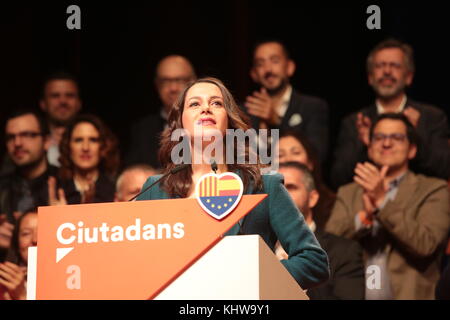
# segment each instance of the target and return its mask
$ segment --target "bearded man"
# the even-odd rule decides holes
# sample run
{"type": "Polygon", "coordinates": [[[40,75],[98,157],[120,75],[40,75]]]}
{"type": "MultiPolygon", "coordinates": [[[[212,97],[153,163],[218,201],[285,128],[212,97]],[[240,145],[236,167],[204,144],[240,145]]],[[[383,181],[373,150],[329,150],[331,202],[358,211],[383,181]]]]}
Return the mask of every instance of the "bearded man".
{"type": "Polygon", "coordinates": [[[412,46],[394,39],[388,39],[378,44],[370,53],[367,59],[368,82],[375,92],[376,98],[373,104],[355,113],[351,114],[344,119],[341,125],[334,156],[333,166],[331,172],[332,185],[336,188],[345,184],[352,182],[356,163],[367,161],[367,148],[369,144],[369,133],[371,126],[379,115],[387,113],[403,113],[414,127],[419,137],[420,142],[416,157],[411,164],[411,169],[416,172],[447,180],[450,173],[450,150],[448,146],[449,130],[447,118],[444,112],[440,109],[431,105],[412,100],[406,93],[406,88],[412,84],[415,68],[412,46]]]}

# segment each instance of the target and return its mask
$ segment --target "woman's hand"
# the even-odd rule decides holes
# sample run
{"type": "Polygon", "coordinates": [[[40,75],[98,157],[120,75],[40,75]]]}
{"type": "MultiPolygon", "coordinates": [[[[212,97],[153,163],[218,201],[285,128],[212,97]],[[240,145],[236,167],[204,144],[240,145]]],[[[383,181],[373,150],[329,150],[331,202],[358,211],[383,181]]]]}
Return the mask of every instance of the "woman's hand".
{"type": "Polygon", "coordinates": [[[280,260],[288,259],[289,258],[288,255],[284,249],[281,245],[279,241],[278,240],[275,246],[275,253],[276,257],[280,260]]]}
{"type": "Polygon", "coordinates": [[[56,181],[55,177],[51,176],[48,179],[48,189],[49,201],[49,205],[53,206],[54,205],[66,205],[67,203],[67,199],[66,201],[64,190],[61,188],[58,189],[58,198],[56,195],[56,181]]]}
{"type": "Polygon", "coordinates": [[[8,249],[10,246],[12,235],[14,229],[14,225],[8,222],[6,216],[6,214],[0,214],[0,248],[3,249],[8,249]]]}
{"type": "Polygon", "coordinates": [[[0,285],[3,285],[6,289],[10,299],[15,300],[26,300],[26,289],[25,285],[26,273],[26,267],[22,267],[8,261],[4,263],[0,263],[0,285]]]}

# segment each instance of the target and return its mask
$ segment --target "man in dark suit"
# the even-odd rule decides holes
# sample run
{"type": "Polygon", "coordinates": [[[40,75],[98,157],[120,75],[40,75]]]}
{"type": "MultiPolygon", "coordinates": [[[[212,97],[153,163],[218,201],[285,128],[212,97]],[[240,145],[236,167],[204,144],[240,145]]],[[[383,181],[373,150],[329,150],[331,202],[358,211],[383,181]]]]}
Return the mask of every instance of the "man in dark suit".
{"type": "Polygon", "coordinates": [[[265,41],[256,45],[253,54],[253,66],[250,72],[252,79],[262,88],[247,97],[244,105],[251,118],[254,129],[269,129],[273,128],[283,130],[287,129],[300,131],[306,136],[318,153],[321,164],[325,161],[328,149],[328,104],[322,99],[302,94],[293,89],[289,80],[294,74],[296,67],[295,62],[291,59],[285,46],[280,41],[265,41]]]}
{"type": "Polygon", "coordinates": [[[187,83],[195,79],[196,75],[193,67],[189,60],[182,56],[178,55],[169,55],[160,60],[156,68],[155,83],[162,105],[159,113],[149,115],[132,124],[131,131],[131,139],[128,153],[126,157],[126,165],[141,164],[147,164],[155,168],[159,168],[158,152],[159,146],[160,134],[165,128],[169,112],[172,106],[187,83]]]}
{"type": "Polygon", "coordinates": [[[404,114],[415,127],[420,139],[419,147],[416,158],[411,164],[412,170],[430,176],[448,179],[450,174],[450,149],[447,143],[449,136],[449,129],[446,115],[443,111],[431,105],[414,101],[406,95],[405,90],[413,81],[414,71],[413,50],[409,45],[393,39],[389,39],[378,44],[370,53],[367,60],[368,81],[376,95],[376,100],[372,105],[348,116],[342,122],[335,151],[331,177],[333,186],[336,188],[352,181],[354,168],[358,162],[363,162],[367,160],[367,147],[369,143],[369,133],[370,127],[379,114],[392,112],[404,114]]]}
{"type": "MultiPolygon", "coordinates": [[[[312,209],[317,203],[319,196],[314,184],[314,180],[309,170],[302,164],[295,162],[288,162],[280,165],[279,171],[284,177],[284,184],[294,202],[302,213],[306,222],[315,235],[320,244],[327,254],[329,259],[331,277],[329,281],[324,285],[307,291],[308,296],[312,299],[324,300],[331,299],[335,300],[340,299],[364,299],[365,285],[364,270],[362,256],[362,250],[358,242],[333,235],[322,230],[318,230],[314,222],[312,209]]],[[[281,259],[286,258],[286,254],[281,246],[276,247],[276,255],[281,259]]]]}
{"type": "Polygon", "coordinates": [[[16,223],[16,219],[22,214],[33,208],[48,205],[48,186],[47,182],[50,176],[57,176],[57,168],[48,164],[47,157],[47,151],[50,145],[49,130],[47,123],[41,114],[31,109],[20,109],[14,111],[8,116],[5,127],[5,135],[6,147],[8,154],[14,165],[14,171],[5,175],[0,177],[0,261],[2,261],[10,244],[12,233],[16,223]]]}
{"type": "Polygon", "coordinates": [[[435,296],[437,300],[450,300],[450,263],[445,269],[443,272],[439,281],[437,284],[435,292],[435,296]]]}

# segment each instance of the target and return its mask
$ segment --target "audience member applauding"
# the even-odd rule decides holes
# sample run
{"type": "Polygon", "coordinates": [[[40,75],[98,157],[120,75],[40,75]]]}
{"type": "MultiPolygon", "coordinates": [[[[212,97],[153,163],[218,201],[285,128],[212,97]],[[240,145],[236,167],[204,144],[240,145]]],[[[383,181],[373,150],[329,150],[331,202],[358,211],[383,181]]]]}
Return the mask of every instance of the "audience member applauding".
{"type": "Polygon", "coordinates": [[[18,219],[17,227],[14,232],[11,243],[11,247],[9,251],[7,261],[3,263],[0,263],[0,300],[26,300],[26,286],[28,255],[28,248],[37,245],[37,213],[34,211],[28,211],[18,219]]]}
{"type": "Polygon", "coordinates": [[[396,40],[390,39],[380,43],[371,51],[367,59],[368,80],[376,95],[376,99],[372,105],[346,117],[342,122],[335,150],[331,179],[335,188],[352,181],[353,171],[356,164],[367,160],[367,149],[370,143],[369,132],[378,115],[386,113],[400,113],[406,116],[416,130],[421,142],[418,148],[416,157],[411,164],[411,169],[415,172],[448,180],[450,173],[450,150],[447,143],[449,135],[449,128],[447,118],[443,111],[431,105],[415,101],[405,94],[406,88],[412,84],[415,69],[413,54],[413,50],[409,45],[396,40]]]}
{"type": "Polygon", "coordinates": [[[409,162],[415,157],[417,150],[417,139],[414,127],[402,113],[390,113],[381,115],[373,125],[369,134],[368,156],[371,162],[358,163],[355,169],[354,183],[343,186],[338,191],[336,203],[325,229],[329,232],[358,240],[365,250],[366,266],[371,268],[367,278],[371,285],[366,286],[366,299],[433,299],[436,285],[440,274],[440,261],[443,255],[450,226],[449,205],[449,194],[446,181],[413,173],[409,169],[409,162]]]}
{"type": "Polygon", "coordinates": [[[317,151],[318,157],[321,164],[326,160],[328,149],[328,140],[329,112],[327,102],[320,98],[307,95],[294,89],[290,83],[290,79],[294,74],[296,66],[284,44],[277,40],[261,41],[256,45],[253,54],[253,64],[250,74],[254,82],[262,87],[247,97],[244,105],[247,112],[251,117],[252,124],[255,129],[267,129],[274,128],[282,130],[293,130],[303,133],[308,139],[317,151]]]}
{"type": "Polygon", "coordinates": [[[72,204],[102,202],[110,202],[114,200],[115,189],[114,180],[119,164],[119,153],[116,139],[114,135],[99,118],[93,115],[80,115],[69,125],[64,133],[60,146],[61,154],[60,160],[61,166],[59,171],[61,180],[61,188],[57,188],[54,179],[49,179],[49,190],[50,202],[52,205],[61,204],[72,204]]]}
{"type": "MultiPolygon", "coordinates": [[[[59,144],[66,125],[74,118],[81,108],[82,104],[79,94],[79,89],[77,81],[73,75],[63,72],[57,72],[49,75],[43,82],[39,104],[41,109],[44,113],[49,131],[49,138],[47,154],[48,164],[59,167],[59,144]]],[[[14,171],[14,163],[8,154],[3,159],[0,169],[2,175],[14,171]]]]}
{"type": "Polygon", "coordinates": [[[9,245],[11,235],[14,228],[15,220],[23,213],[34,207],[48,205],[47,181],[50,176],[57,176],[57,168],[50,166],[47,161],[46,152],[49,146],[48,127],[46,122],[40,114],[33,110],[29,109],[21,109],[13,112],[8,117],[5,128],[5,136],[7,152],[14,166],[14,171],[0,178],[0,261],[3,261],[5,255],[9,245]]]}

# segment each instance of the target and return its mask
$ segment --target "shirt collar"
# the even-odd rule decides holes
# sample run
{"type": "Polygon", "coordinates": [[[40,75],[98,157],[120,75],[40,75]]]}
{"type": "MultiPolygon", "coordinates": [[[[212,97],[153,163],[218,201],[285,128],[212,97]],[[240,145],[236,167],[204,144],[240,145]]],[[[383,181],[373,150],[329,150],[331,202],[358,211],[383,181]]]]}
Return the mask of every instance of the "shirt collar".
{"type": "Polygon", "coordinates": [[[277,109],[277,112],[280,117],[284,117],[285,114],[289,105],[290,100],[292,92],[292,86],[289,84],[284,93],[280,101],[280,103],[277,109]]]}
{"type": "MultiPolygon", "coordinates": [[[[396,111],[394,112],[398,113],[402,112],[404,109],[407,101],[407,97],[404,93],[402,100],[399,105],[396,111]]],[[[381,104],[377,98],[376,103],[376,105],[378,114],[381,114],[386,113],[385,109],[381,104]]]]}
{"type": "Polygon", "coordinates": [[[317,227],[314,221],[313,221],[309,224],[308,225],[309,229],[314,233],[316,231],[317,227]]]}
{"type": "Polygon", "coordinates": [[[165,107],[161,108],[160,114],[161,118],[167,121],[168,119],[168,114],[165,108],[163,108],[165,107]]]}
{"type": "Polygon", "coordinates": [[[390,181],[389,185],[389,189],[391,190],[397,188],[398,188],[399,185],[401,181],[402,181],[406,174],[406,172],[404,172],[391,181],[390,181]]]}

